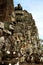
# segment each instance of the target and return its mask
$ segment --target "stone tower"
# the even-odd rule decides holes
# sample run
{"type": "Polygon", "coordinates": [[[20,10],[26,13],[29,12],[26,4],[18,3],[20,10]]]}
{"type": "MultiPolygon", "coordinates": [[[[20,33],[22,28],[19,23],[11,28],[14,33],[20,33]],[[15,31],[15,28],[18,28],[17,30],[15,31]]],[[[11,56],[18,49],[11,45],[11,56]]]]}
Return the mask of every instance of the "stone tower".
{"type": "Polygon", "coordinates": [[[13,16],[14,14],[14,9],[13,0],[0,0],[0,21],[4,21],[2,20],[7,21],[14,21],[15,17],[14,19],[15,16],[13,16]],[[12,18],[13,18],[13,19],[12,20],[12,18]]]}

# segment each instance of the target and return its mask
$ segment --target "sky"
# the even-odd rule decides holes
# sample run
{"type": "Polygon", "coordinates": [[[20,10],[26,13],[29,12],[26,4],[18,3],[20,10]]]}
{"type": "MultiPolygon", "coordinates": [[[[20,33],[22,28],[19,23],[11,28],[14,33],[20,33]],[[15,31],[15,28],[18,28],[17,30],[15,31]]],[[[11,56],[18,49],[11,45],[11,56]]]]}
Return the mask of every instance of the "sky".
{"type": "Polygon", "coordinates": [[[43,0],[14,0],[14,6],[15,6],[20,3],[23,8],[24,9],[31,13],[32,13],[33,19],[35,19],[36,25],[37,26],[40,39],[43,39],[43,0]]]}

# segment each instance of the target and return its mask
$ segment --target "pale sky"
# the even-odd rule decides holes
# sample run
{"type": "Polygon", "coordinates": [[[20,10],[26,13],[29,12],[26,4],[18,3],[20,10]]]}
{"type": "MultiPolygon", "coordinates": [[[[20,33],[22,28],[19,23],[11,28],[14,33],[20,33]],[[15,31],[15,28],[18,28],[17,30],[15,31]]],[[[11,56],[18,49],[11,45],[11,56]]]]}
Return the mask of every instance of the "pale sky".
{"type": "Polygon", "coordinates": [[[20,3],[22,5],[23,9],[27,10],[28,12],[32,13],[33,18],[35,19],[36,25],[38,29],[39,36],[42,40],[43,38],[43,0],[14,0],[14,2],[15,6],[20,3]]]}

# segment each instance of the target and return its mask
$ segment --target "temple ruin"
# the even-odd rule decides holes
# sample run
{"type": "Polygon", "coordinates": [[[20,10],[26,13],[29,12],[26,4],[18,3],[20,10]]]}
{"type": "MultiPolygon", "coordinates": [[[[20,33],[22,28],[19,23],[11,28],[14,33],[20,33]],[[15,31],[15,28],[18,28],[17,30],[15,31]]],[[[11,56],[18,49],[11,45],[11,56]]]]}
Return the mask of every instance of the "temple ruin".
{"type": "Polygon", "coordinates": [[[0,0],[0,65],[31,65],[28,63],[32,63],[30,64],[32,65],[33,62],[34,64],[37,63],[43,63],[43,60],[41,59],[43,55],[41,50],[40,47],[40,43],[39,38],[38,29],[35,23],[35,19],[34,21],[32,14],[25,10],[24,11],[21,5],[22,4],[19,4],[15,7],[14,8],[13,1],[14,0],[0,0]]]}

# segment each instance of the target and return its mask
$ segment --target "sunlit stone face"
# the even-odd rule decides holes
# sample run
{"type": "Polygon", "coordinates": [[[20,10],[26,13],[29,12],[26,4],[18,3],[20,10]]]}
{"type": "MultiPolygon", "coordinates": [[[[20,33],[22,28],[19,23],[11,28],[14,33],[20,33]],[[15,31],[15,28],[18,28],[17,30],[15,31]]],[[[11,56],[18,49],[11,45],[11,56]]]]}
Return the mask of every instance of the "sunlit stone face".
{"type": "Polygon", "coordinates": [[[8,54],[10,54],[10,51],[5,52],[8,54]]]}
{"type": "Polygon", "coordinates": [[[11,65],[11,63],[8,64],[11,65]]]}
{"type": "Polygon", "coordinates": [[[16,52],[13,52],[13,54],[16,54],[16,52]]]}

